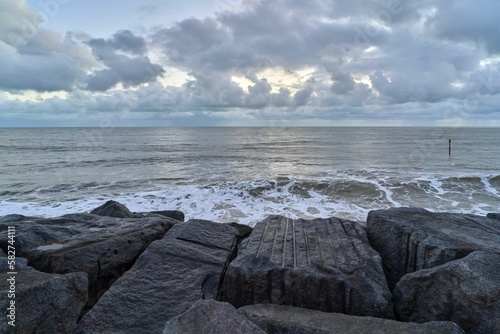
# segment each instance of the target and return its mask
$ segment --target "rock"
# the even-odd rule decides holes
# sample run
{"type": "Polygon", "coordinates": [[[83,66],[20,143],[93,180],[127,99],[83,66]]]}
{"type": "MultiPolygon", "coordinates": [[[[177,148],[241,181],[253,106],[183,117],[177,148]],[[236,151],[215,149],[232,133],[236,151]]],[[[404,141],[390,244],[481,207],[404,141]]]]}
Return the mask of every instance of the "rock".
{"type": "Polygon", "coordinates": [[[249,237],[253,229],[249,226],[236,223],[232,222],[234,223],[229,223],[229,225],[234,227],[239,231],[239,235],[240,239],[243,239],[249,237]]]}
{"type": "Polygon", "coordinates": [[[100,299],[97,303],[81,320],[75,333],[106,332],[133,333],[157,333],[162,331],[167,320],[186,311],[196,300],[214,298],[218,295],[223,273],[226,269],[228,260],[232,257],[237,245],[238,231],[229,225],[197,220],[191,220],[186,223],[178,223],[160,240],[153,242],[137,260],[132,268],[121,277],[116,282],[100,299]]]}
{"type": "Polygon", "coordinates": [[[256,225],[249,238],[242,242],[237,257],[229,266],[223,285],[222,300],[227,301],[237,307],[253,304],[267,303],[296,306],[330,312],[393,318],[391,299],[379,255],[370,247],[364,228],[355,222],[336,218],[308,220],[298,219],[290,219],[280,216],[271,216],[256,225]]]}
{"type": "Polygon", "coordinates": [[[86,302],[88,283],[86,273],[73,273],[65,275],[42,273],[26,265],[27,260],[19,257],[16,258],[16,274],[11,276],[6,257],[0,257],[0,310],[0,333],[71,333],[76,325],[82,309],[86,302]],[[15,292],[15,327],[10,326],[8,322],[13,318],[7,318],[7,310],[12,299],[7,296],[11,290],[15,292]],[[15,288],[11,289],[10,282],[6,281],[15,276],[15,288]]]}
{"type": "Polygon", "coordinates": [[[128,208],[122,204],[116,201],[110,200],[104,204],[92,210],[90,213],[101,216],[106,216],[120,218],[132,218],[133,216],[132,212],[128,208]]]}
{"type": "Polygon", "coordinates": [[[312,333],[317,334],[398,334],[402,333],[411,334],[460,334],[464,333],[456,324],[449,322],[431,322],[424,324],[396,322],[398,321],[369,317],[364,317],[354,316],[336,313],[329,313],[294,307],[268,304],[266,305],[252,305],[243,307],[237,310],[257,325],[268,334],[279,334],[283,333],[306,334],[312,333]]]}
{"type": "Polygon", "coordinates": [[[488,213],[487,216],[488,218],[500,220],[500,213],[488,213]]]}
{"type": "Polygon", "coordinates": [[[370,211],[368,215],[367,224],[368,237],[373,248],[381,254],[389,286],[391,292],[403,275],[423,269],[435,267],[450,261],[464,257],[476,250],[492,248],[500,248],[500,221],[485,217],[461,214],[441,213],[433,213],[422,209],[408,208],[393,208],[395,209],[370,211]]]}
{"type": "MultiPolygon", "coordinates": [[[[16,255],[28,258],[31,266],[43,272],[63,274],[73,272],[86,272],[89,280],[89,303],[87,307],[91,307],[104,291],[119,277],[130,268],[136,259],[149,245],[152,241],[162,238],[168,229],[178,222],[171,219],[159,216],[155,217],[138,219],[121,219],[109,217],[102,217],[91,214],[74,214],[57,218],[47,219],[13,215],[0,218],[0,231],[5,229],[9,226],[16,226],[16,255]]],[[[7,234],[3,232],[0,236],[0,247],[7,249],[7,234]]]]}
{"type": "Polygon", "coordinates": [[[500,253],[480,251],[476,251],[465,257],[431,269],[421,270],[404,276],[398,283],[394,291],[395,310],[400,319],[406,321],[424,322],[436,320],[446,320],[455,322],[463,328],[468,334],[500,333],[500,253]]]}
{"type": "Polygon", "coordinates": [[[183,313],[169,320],[165,325],[163,330],[163,334],[206,334],[210,333],[217,334],[221,333],[242,334],[267,334],[250,321],[243,315],[237,312],[231,304],[218,302],[214,300],[200,300],[194,303],[192,307],[183,313]]]}
{"type": "Polygon", "coordinates": [[[151,213],[157,214],[174,219],[179,221],[184,222],[185,216],[183,212],[174,210],[165,210],[161,211],[152,211],[151,213]]]}
{"type": "Polygon", "coordinates": [[[0,257],[7,257],[7,254],[3,251],[4,250],[0,248],[0,257]]]}

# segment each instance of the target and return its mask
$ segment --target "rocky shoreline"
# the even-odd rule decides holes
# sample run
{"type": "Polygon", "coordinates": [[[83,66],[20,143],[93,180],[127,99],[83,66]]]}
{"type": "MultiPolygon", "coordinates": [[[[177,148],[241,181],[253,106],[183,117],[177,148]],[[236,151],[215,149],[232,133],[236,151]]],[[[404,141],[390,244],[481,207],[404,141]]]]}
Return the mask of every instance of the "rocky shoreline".
{"type": "Polygon", "coordinates": [[[463,214],[434,213],[412,207],[370,211],[365,224],[337,218],[306,220],[272,216],[256,224],[255,228],[236,224],[223,224],[200,220],[184,221],[184,213],[176,211],[133,213],[117,202],[110,201],[90,213],[74,214],[48,219],[15,215],[0,217],[0,294],[6,297],[12,289],[9,246],[8,227],[15,230],[15,315],[8,311],[11,300],[1,297],[0,332],[7,333],[343,333],[500,333],[500,214],[492,213],[486,217],[463,214]],[[8,325],[14,319],[16,327],[8,325]]]}

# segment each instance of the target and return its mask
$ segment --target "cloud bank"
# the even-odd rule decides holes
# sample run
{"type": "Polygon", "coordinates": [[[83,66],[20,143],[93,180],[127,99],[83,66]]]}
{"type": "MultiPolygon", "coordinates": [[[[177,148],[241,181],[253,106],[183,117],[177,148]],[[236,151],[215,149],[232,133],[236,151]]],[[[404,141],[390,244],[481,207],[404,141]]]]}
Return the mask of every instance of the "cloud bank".
{"type": "Polygon", "coordinates": [[[495,14],[500,11],[498,1],[486,0],[476,3],[464,0],[384,1],[299,1],[293,0],[245,1],[244,5],[221,9],[214,17],[188,18],[168,26],[145,27],[140,33],[124,29],[107,38],[94,38],[82,32],[56,32],[44,29],[41,17],[22,0],[0,0],[0,102],[0,119],[21,122],[29,119],[97,122],[105,117],[120,125],[189,125],[500,125],[500,70],[500,25],[495,14]]]}

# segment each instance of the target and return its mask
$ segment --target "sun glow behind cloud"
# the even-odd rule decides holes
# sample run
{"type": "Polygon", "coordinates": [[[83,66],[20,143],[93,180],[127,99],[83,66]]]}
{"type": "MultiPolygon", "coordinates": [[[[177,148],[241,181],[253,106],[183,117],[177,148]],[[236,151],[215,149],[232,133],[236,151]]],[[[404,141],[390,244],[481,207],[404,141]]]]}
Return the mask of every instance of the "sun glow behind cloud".
{"type": "Polygon", "coordinates": [[[12,114],[23,120],[38,115],[53,115],[46,119],[63,116],[78,125],[82,118],[96,120],[106,116],[124,115],[135,121],[142,118],[142,124],[160,124],[205,125],[208,119],[212,124],[269,124],[270,120],[290,125],[331,124],[384,124],[433,125],[496,124],[499,118],[500,92],[500,43],[497,38],[498,26],[495,10],[500,10],[500,4],[492,0],[473,5],[463,0],[447,5],[438,0],[414,3],[399,2],[389,5],[385,1],[355,2],[334,1],[300,2],[292,0],[262,1],[224,0],[201,4],[194,9],[196,2],[175,5],[155,0],[126,0],[121,3],[118,17],[90,28],[93,12],[87,8],[113,9],[113,3],[100,4],[91,0],[85,3],[69,2],[50,15],[36,1],[0,0],[4,9],[0,26],[0,88],[1,96],[0,122],[12,124],[12,114]],[[26,19],[34,26],[28,37],[24,32],[26,19]],[[37,13],[47,21],[42,24],[33,18],[37,13]],[[441,110],[456,110],[453,115],[441,110]]]}

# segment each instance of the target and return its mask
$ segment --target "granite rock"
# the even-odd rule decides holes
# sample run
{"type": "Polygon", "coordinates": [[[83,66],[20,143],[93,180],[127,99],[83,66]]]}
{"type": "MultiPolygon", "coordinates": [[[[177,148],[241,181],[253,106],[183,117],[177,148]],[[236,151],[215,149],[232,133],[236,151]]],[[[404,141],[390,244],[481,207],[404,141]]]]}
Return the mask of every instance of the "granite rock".
{"type": "Polygon", "coordinates": [[[88,282],[86,273],[72,273],[63,275],[40,272],[27,265],[27,259],[17,257],[15,267],[16,275],[8,274],[12,271],[5,257],[0,257],[0,306],[0,333],[71,333],[75,327],[78,319],[87,299],[87,292],[88,282]],[[12,299],[7,297],[11,291],[15,291],[15,319],[7,309],[12,299]],[[15,327],[8,324],[11,320],[15,320],[15,327]],[[15,282],[15,288],[11,289],[11,282],[15,282]],[[15,280],[11,281],[14,276],[15,280]]]}
{"type": "Polygon", "coordinates": [[[242,242],[236,258],[229,266],[223,284],[222,300],[227,301],[237,307],[253,304],[272,304],[289,305],[330,312],[393,318],[391,299],[384,274],[380,257],[370,246],[364,228],[357,223],[337,218],[308,220],[290,219],[280,216],[271,216],[256,225],[249,238],[242,242]]]}
{"type": "Polygon", "coordinates": [[[488,218],[500,220],[500,213],[488,213],[487,216],[488,218]]]}
{"type": "Polygon", "coordinates": [[[162,331],[166,321],[188,309],[196,300],[216,298],[220,291],[221,278],[236,250],[239,231],[228,225],[199,220],[191,220],[185,223],[176,224],[161,240],[153,242],[137,260],[132,268],[116,281],[91,310],[81,319],[75,333],[107,333],[111,332],[128,333],[157,333],[162,331]]]}
{"type": "Polygon", "coordinates": [[[199,300],[193,304],[193,306],[183,313],[169,320],[165,325],[163,330],[163,334],[223,334],[227,333],[234,334],[264,334],[266,333],[250,321],[243,315],[237,312],[231,304],[218,302],[214,300],[199,300]]]}
{"type": "Polygon", "coordinates": [[[394,209],[369,211],[367,222],[367,231],[370,243],[375,250],[379,252],[382,259],[389,287],[392,291],[397,283],[405,274],[441,265],[447,262],[465,257],[475,250],[500,248],[500,221],[486,217],[462,214],[442,213],[433,213],[423,209],[409,208],[392,208],[394,209]]]}
{"type": "Polygon", "coordinates": [[[500,333],[500,253],[485,251],[476,251],[461,259],[455,260],[434,268],[418,271],[404,276],[398,283],[393,293],[396,313],[399,318],[404,321],[424,322],[438,320],[452,321],[458,324],[469,334],[500,333]]]}
{"type": "Polygon", "coordinates": [[[402,334],[465,334],[456,324],[450,322],[431,322],[424,324],[398,322],[398,321],[369,317],[354,316],[336,313],[330,313],[288,306],[283,306],[267,304],[268,305],[252,305],[243,307],[237,310],[257,325],[268,334],[282,334],[286,333],[303,334],[402,334]]]}
{"type": "Polygon", "coordinates": [[[124,205],[116,201],[110,200],[104,204],[92,210],[90,213],[101,216],[106,216],[120,218],[132,218],[133,216],[132,212],[124,205]]]}
{"type": "MultiPolygon", "coordinates": [[[[130,268],[136,259],[149,245],[152,241],[162,238],[165,234],[177,221],[161,216],[136,219],[130,218],[122,219],[110,217],[103,217],[91,214],[73,214],[49,219],[16,215],[0,217],[0,231],[6,230],[8,226],[16,226],[16,255],[28,258],[30,265],[43,272],[64,274],[74,272],[86,272],[89,280],[89,299],[87,307],[91,307],[104,291],[119,277],[130,268]]],[[[7,233],[0,233],[0,248],[7,249],[7,233]]]]}

